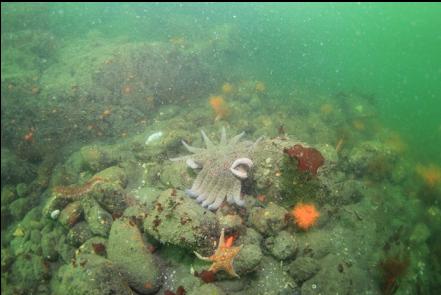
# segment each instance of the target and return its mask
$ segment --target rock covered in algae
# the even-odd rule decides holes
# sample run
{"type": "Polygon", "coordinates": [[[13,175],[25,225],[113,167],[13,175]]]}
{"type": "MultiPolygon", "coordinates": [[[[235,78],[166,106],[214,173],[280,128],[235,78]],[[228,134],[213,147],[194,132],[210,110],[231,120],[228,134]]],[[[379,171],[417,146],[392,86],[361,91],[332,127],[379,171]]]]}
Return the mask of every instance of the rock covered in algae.
{"type": "Polygon", "coordinates": [[[9,205],[9,210],[11,215],[14,219],[15,220],[21,220],[32,207],[32,202],[31,204],[28,198],[18,198],[9,205]]]}
{"type": "Polygon", "coordinates": [[[299,142],[292,140],[283,140],[280,138],[275,138],[273,139],[265,139],[256,147],[255,156],[255,164],[253,170],[253,177],[256,187],[260,194],[267,196],[270,200],[276,196],[280,195],[280,191],[283,190],[286,185],[285,177],[292,178],[298,177],[301,173],[293,163],[291,163],[296,161],[288,161],[289,158],[283,151],[299,142]]]}
{"type": "Polygon", "coordinates": [[[192,173],[187,173],[187,165],[183,162],[170,162],[165,164],[161,167],[160,178],[161,182],[168,187],[174,187],[183,190],[191,186],[194,177],[193,177],[192,173]]]}
{"type": "Polygon", "coordinates": [[[16,187],[16,191],[18,196],[21,197],[25,197],[28,192],[29,192],[29,188],[27,184],[25,183],[19,183],[16,187]]]}
{"type": "Polygon", "coordinates": [[[64,234],[63,231],[60,226],[52,230],[48,228],[44,228],[42,232],[41,244],[42,254],[44,258],[50,261],[56,261],[59,256],[58,253],[57,246],[58,242],[59,244],[60,236],[64,234]]]}
{"type": "Polygon", "coordinates": [[[80,254],[72,262],[61,267],[53,280],[54,280],[52,294],[58,295],[65,294],[80,295],[87,294],[91,295],[112,294],[130,295],[134,294],[127,284],[119,270],[120,269],[110,261],[100,256],[91,254],[80,254]]]}
{"type": "Polygon", "coordinates": [[[320,261],[321,269],[317,274],[303,283],[301,289],[301,295],[324,294],[360,294],[365,293],[366,290],[376,290],[375,282],[372,280],[366,280],[367,274],[365,270],[361,270],[356,264],[344,262],[343,258],[333,254],[329,254],[320,261]]]}
{"type": "Polygon", "coordinates": [[[366,194],[366,188],[365,184],[361,181],[355,180],[347,180],[330,185],[330,193],[329,197],[336,201],[340,205],[345,205],[358,202],[362,199],[364,194],[366,194]]]}
{"type": "MultiPolygon", "coordinates": [[[[9,271],[10,273],[11,282],[15,285],[19,285],[18,289],[16,294],[31,294],[36,289],[38,285],[48,277],[49,273],[49,269],[45,266],[44,261],[42,257],[31,253],[28,253],[17,256],[9,271]]],[[[2,287],[2,294],[3,292],[3,285],[2,287]]]]}
{"type": "Polygon", "coordinates": [[[431,234],[431,232],[429,228],[426,224],[420,222],[415,225],[409,239],[410,239],[410,242],[414,244],[423,244],[427,241],[426,240],[430,238],[431,234]]]}
{"type": "Polygon", "coordinates": [[[100,256],[107,257],[107,239],[100,237],[95,236],[88,240],[83,244],[79,247],[77,253],[82,254],[95,254],[100,256]]]}
{"type": "Polygon", "coordinates": [[[3,248],[2,246],[1,251],[1,272],[3,273],[7,271],[15,260],[15,257],[12,252],[10,248],[3,248]]]}
{"type": "Polygon", "coordinates": [[[244,244],[244,245],[249,244],[254,244],[258,246],[260,245],[263,239],[262,235],[258,232],[252,228],[248,227],[247,226],[245,233],[240,235],[237,241],[235,242],[239,245],[244,244]]]}
{"type": "Polygon", "coordinates": [[[309,279],[313,276],[320,270],[320,266],[318,262],[318,261],[311,257],[300,257],[291,263],[290,263],[288,271],[289,273],[298,284],[300,284],[305,281],[309,279]]]}
{"type": "Polygon", "coordinates": [[[266,200],[278,203],[284,206],[292,205],[292,199],[301,196],[314,196],[317,198],[324,194],[326,184],[324,183],[327,177],[322,177],[333,169],[337,158],[329,145],[315,145],[314,149],[325,159],[323,164],[318,171],[317,175],[314,175],[317,167],[314,168],[314,173],[299,170],[297,159],[289,157],[284,151],[300,144],[306,148],[308,145],[297,140],[284,137],[278,137],[270,139],[264,139],[256,148],[254,155],[253,177],[255,188],[259,195],[264,196],[266,200]]]}
{"type": "Polygon", "coordinates": [[[111,166],[95,174],[95,177],[99,177],[105,180],[106,183],[110,183],[117,184],[123,188],[125,188],[127,184],[127,178],[126,171],[122,168],[119,166],[111,166]]]}
{"type": "Polygon", "coordinates": [[[242,248],[233,262],[234,269],[239,276],[255,271],[258,267],[261,262],[262,258],[262,252],[259,246],[254,244],[245,244],[242,248]]]}
{"type": "Polygon", "coordinates": [[[17,198],[17,193],[15,187],[12,185],[5,185],[2,187],[1,194],[1,204],[2,208],[5,207],[9,206],[9,204],[17,198]]]}
{"type": "Polygon", "coordinates": [[[191,290],[188,294],[191,295],[198,295],[202,294],[213,295],[225,295],[225,292],[214,284],[204,284],[191,290]]]}
{"type": "Polygon", "coordinates": [[[69,241],[68,237],[62,235],[61,237],[59,236],[58,235],[59,239],[56,245],[56,251],[58,252],[59,256],[64,262],[65,263],[71,263],[72,258],[75,256],[76,247],[72,246],[69,241]]]}
{"type": "MultiPolygon", "coordinates": [[[[80,201],[75,201],[71,203],[70,203],[63,209],[61,211],[58,217],[58,221],[66,228],[70,228],[80,221],[83,211],[80,201]]],[[[55,209],[53,212],[58,209],[55,209]]]]}
{"type": "Polygon", "coordinates": [[[220,228],[224,228],[227,230],[229,229],[235,231],[242,230],[240,229],[244,228],[244,223],[242,217],[236,214],[220,214],[220,209],[216,214],[219,222],[220,228]]]}
{"type": "Polygon", "coordinates": [[[11,185],[5,185],[2,187],[1,194],[1,228],[2,230],[7,227],[8,224],[12,221],[11,218],[10,210],[9,205],[16,199],[17,195],[15,189],[15,187],[11,185]]]}
{"type": "Polygon", "coordinates": [[[270,237],[265,240],[265,245],[272,255],[276,258],[280,260],[284,260],[293,257],[296,253],[298,249],[297,241],[294,236],[286,231],[281,231],[274,237],[270,237]]]}
{"type": "Polygon", "coordinates": [[[78,151],[71,154],[65,163],[57,166],[52,174],[52,183],[57,185],[62,184],[68,179],[73,182],[76,182],[80,180],[80,175],[85,174],[96,173],[100,171],[104,171],[110,167],[116,167],[116,165],[121,162],[124,157],[127,157],[127,152],[118,145],[89,145],[83,147],[78,151]]]}
{"type": "Polygon", "coordinates": [[[42,211],[44,216],[48,218],[53,218],[51,217],[54,211],[58,210],[62,211],[69,203],[69,199],[65,198],[62,198],[55,194],[51,194],[46,200],[43,207],[42,211]]]}
{"type": "Polygon", "coordinates": [[[303,255],[309,256],[318,259],[322,258],[329,254],[333,249],[333,247],[330,240],[328,231],[322,230],[315,230],[305,233],[301,234],[297,234],[296,237],[298,243],[299,251],[303,255]]]}
{"type": "Polygon", "coordinates": [[[99,182],[93,189],[90,194],[102,207],[102,208],[111,213],[122,213],[127,206],[125,199],[125,194],[124,189],[127,183],[127,177],[125,171],[121,168],[117,166],[113,166],[103,170],[95,175],[94,177],[98,177],[103,179],[106,181],[99,182]]]}
{"type": "Polygon", "coordinates": [[[19,158],[11,151],[5,148],[1,148],[1,179],[2,183],[6,183],[11,184],[21,182],[27,182],[33,179],[36,175],[36,168],[27,162],[19,158]]]}
{"type": "Polygon", "coordinates": [[[353,148],[348,156],[346,169],[358,176],[363,176],[367,175],[374,179],[380,180],[391,176],[393,170],[398,158],[398,154],[389,147],[377,141],[365,141],[353,148]]]}
{"type": "Polygon", "coordinates": [[[261,233],[265,235],[273,234],[278,232],[283,229],[287,225],[285,217],[288,211],[282,207],[272,202],[270,202],[266,208],[255,207],[251,211],[249,217],[249,221],[254,228],[261,233]]]}
{"type": "MultiPolygon", "coordinates": [[[[186,292],[187,295],[192,289],[197,288],[204,282],[189,271],[189,267],[187,264],[171,262],[169,267],[164,271],[164,281],[163,285],[157,294],[166,294],[165,291],[168,290],[175,291],[181,286],[186,292]]],[[[186,255],[180,255],[181,258],[186,255]]],[[[166,259],[170,258],[170,256],[167,256],[166,259]]],[[[161,255],[164,257],[167,255],[161,255]]],[[[182,254],[181,252],[177,255],[182,254]]]]}
{"type": "Polygon", "coordinates": [[[118,159],[119,159],[117,151],[114,151],[110,146],[94,145],[89,146],[85,146],[80,149],[81,158],[85,167],[93,171],[99,171],[111,166],[117,163],[118,159]]]}
{"type": "Polygon", "coordinates": [[[198,203],[193,200],[180,191],[170,189],[162,192],[147,215],[144,222],[144,228],[147,233],[163,243],[169,243],[190,249],[205,252],[211,248],[211,241],[218,239],[218,222],[214,213],[201,207],[198,203]]]}
{"type": "Polygon", "coordinates": [[[80,246],[82,244],[93,236],[93,234],[89,226],[86,222],[82,221],[74,225],[69,231],[67,235],[67,239],[70,244],[76,247],[80,246]]]}
{"type": "Polygon", "coordinates": [[[130,218],[121,218],[113,222],[107,245],[107,251],[108,257],[118,269],[131,287],[141,294],[151,294],[157,291],[160,286],[160,271],[156,260],[152,253],[149,252],[147,245],[143,239],[141,233],[135,223],[130,218]]]}
{"type": "Polygon", "coordinates": [[[124,189],[127,183],[127,178],[124,169],[117,166],[113,166],[103,170],[92,177],[83,185],[76,185],[65,187],[55,187],[50,197],[47,199],[43,208],[43,214],[48,217],[56,210],[63,210],[69,203],[80,200],[83,198],[88,197],[94,198],[99,204],[103,208],[107,211],[113,213],[115,212],[122,213],[126,207],[125,193],[124,189]]]}
{"type": "Polygon", "coordinates": [[[251,282],[250,283],[251,288],[248,290],[248,294],[266,294],[270,295],[287,294],[294,294],[298,293],[299,289],[294,281],[284,270],[282,266],[279,262],[272,258],[268,256],[263,256],[262,262],[260,264],[254,276],[250,278],[251,282]]]}
{"type": "Polygon", "coordinates": [[[84,146],[78,151],[72,154],[66,162],[65,166],[66,172],[70,175],[78,175],[80,172],[85,171],[96,172],[101,171],[118,163],[123,159],[127,157],[127,153],[122,149],[121,145],[116,144],[110,145],[100,145],[94,144],[84,146]]]}
{"type": "Polygon", "coordinates": [[[84,198],[82,201],[82,206],[84,210],[85,219],[89,226],[92,232],[96,235],[102,236],[103,237],[107,237],[110,231],[111,226],[113,221],[111,214],[104,210],[95,199],[91,198],[84,198]]]}

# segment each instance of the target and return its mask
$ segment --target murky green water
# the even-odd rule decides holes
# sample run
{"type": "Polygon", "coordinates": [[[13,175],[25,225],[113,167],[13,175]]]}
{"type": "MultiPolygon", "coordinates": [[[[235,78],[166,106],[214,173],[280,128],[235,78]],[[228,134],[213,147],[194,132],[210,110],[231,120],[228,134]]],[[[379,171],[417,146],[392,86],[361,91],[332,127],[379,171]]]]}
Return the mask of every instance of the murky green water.
{"type": "MultiPolygon", "coordinates": [[[[200,128],[216,139],[220,127],[226,126],[229,135],[245,130],[247,138],[254,140],[263,135],[279,148],[279,156],[258,150],[251,180],[242,185],[242,194],[263,203],[247,205],[243,211],[222,210],[222,214],[242,218],[240,227],[218,219],[236,239],[249,230],[261,232],[257,244],[263,260],[241,274],[237,284],[226,275],[216,277],[216,282],[191,289],[193,276],[178,275],[170,282],[171,270],[188,273],[196,262],[193,251],[204,251],[193,244],[154,237],[146,225],[140,227],[143,236],[159,250],[155,252],[164,267],[159,270],[161,283],[144,282],[144,288],[162,294],[183,285],[189,294],[208,292],[215,294],[332,294],[344,291],[354,294],[436,294],[440,293],[441,165],[441,5],[429,3],[345,4],[229,4],[155,4],[91,3],[19,4],[3,3],[1,12],[2,198],[2,290],[8,294],[60,294],[70,279],[77,285],[80,276],[70,264],[74,250],[85,242],[78,236],[99,237],[103,240],[89,244],[112,247],[110,228],[98,230],[93,225],[90,204],[84,201],[95,186],[91,179],[110,166],[124,167],[124,180],[119,192],[130,208],[146,195],[157,195],[168,188],[185,191],[197,175],[170,165],[167,158],[186,154],[180,144],[182,138],[198,148],[202,143],[196,133],[200,128]],[[273,233],[253,223],[253,212],[273,201],[288,211],[300,201],[315,203],[319,207],[323,221],[311,232],[300,231],[291,223],[273,233]],[[297,176],[282,149],[296,140],[316,148],[325,156],[325,167],[318,178],[297,176]],[[44,211],[51,197],[66,186],[77,190],[79,208],[85,212],[79,217],[61,206],[44,211]],[[300,240],[299,251],[288,257],[280,256],[272,245],[287,242],[278,234],[282,229],[300,240]],[[310,254],[302,244],[317,241],[323,238],[334,241],[326,255],[310,254]],[[299,280],[296,270],[304,257],[311,257],[321,270],[299,280]],[[285,265],[273,279],[280,288],[271,288],[264,278],[266,269],[275,269],[280,261],[285,265]],[[364,242],[351,248],[350,230],[364,242]],[[365,276],[368,283],[353,288],[358,276],[365,276]],[[90,229],[73,230],[81,222],[90,229]],[[55,248],[47,246],[55,240],[63,240],[55,248]],[[339,287],[332,285],[325,277],[333,278],[339,287]],[[51,219],[46,213],[58,215],[51,219]]],[[[121,216],[114,203],[107,207],[95,196],[106,215],[121,216]]],[[[99,294],[109,294],[87,285],[78,287],[78,295],[88,288],[99,294]]],[[[212,231],[215,241],[220,233],[219,226],[212,231]]],[[[214,184],[212,190],[229,191],[214,184]]],[[[199,273],[203,266],[194,266],[199,273]]]]}

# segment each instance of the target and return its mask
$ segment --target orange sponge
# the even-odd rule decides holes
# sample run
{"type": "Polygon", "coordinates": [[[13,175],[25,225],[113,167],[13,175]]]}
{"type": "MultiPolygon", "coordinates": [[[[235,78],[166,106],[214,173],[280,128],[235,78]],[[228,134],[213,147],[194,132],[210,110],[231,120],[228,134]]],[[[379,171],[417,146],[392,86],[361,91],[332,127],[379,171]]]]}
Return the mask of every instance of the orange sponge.
{"type": "Polygon", "coordinates": [[[312,204],[298,203],[293,209],[291,213],[294,218],[295,222],[300,229],[306,230],[308,229],[315,224],[320,214],[317,210],[315,206],[315,205],[312,204]]]}

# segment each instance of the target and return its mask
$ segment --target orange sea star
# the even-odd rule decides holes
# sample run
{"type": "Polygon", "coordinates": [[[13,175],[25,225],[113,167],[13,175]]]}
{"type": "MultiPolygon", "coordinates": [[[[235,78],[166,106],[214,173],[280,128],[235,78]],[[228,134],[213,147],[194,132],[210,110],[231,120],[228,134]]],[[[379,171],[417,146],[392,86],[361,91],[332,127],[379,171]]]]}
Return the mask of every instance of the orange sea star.
{"type": "Polygon", "coordinates": [[[209,257],[204,257],[199,254],[195,251],[194,252],[196,256],[200,259],[213,262],[208,271],[215,273],[220,270],[223,270],[233,276],[238,277],[240,276],[235,272],[233,265],[233,261],[234,257],[238,254],[242,247],[242,245],[237,247],[232,247],[233,240],[230,236],[225,242],[224,233],[224,229],[222,229],[220,238],[218,246],[214,254],[209,257]]]}

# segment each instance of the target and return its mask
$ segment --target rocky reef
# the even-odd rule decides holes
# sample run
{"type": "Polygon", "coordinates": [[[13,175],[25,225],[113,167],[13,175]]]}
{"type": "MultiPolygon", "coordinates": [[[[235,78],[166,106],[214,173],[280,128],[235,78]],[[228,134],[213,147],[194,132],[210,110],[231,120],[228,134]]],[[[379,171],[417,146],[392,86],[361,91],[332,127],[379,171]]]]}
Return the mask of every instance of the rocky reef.
{"type": "MultiPolygon", "coordinates": [[[[404,157],[405,145],[400,137],[382,125],[375,113],[375,103],[358,93],[318,94],[308,89],[294,89],[287,97],[272,83],[245,76],[240,69],[219,69],[225,59],[233,64],[237,42],[232,26],[218,26],[210,33],[213,37],[189,42],[183,36],[148,42],[109,40],[92,31],[81,40],[58,40],[48,33],[40,33],[40,39],[26,31],[8,38],[34,69],[42,58],[49,60],[39,66],[38,79],[33,79],[36,71],[25,71],[26,62],[19,73],[2,67],[2,184],[1,188],[2,254],[2,293],[9,294],[275,294],[391,294],[402,292],[428,294],[425,289],[430,271],[428,257],[435,261],[438,238],[431,229],[441,227],[441,211],[435,202],[441,191],[438,165],[417,164],[404,157]],[[32,98],[22,104],[14,103],[18,98],[32,98]]],[[[11,56],[10,48],[5,48],[6,56],[11,56]]]]}

